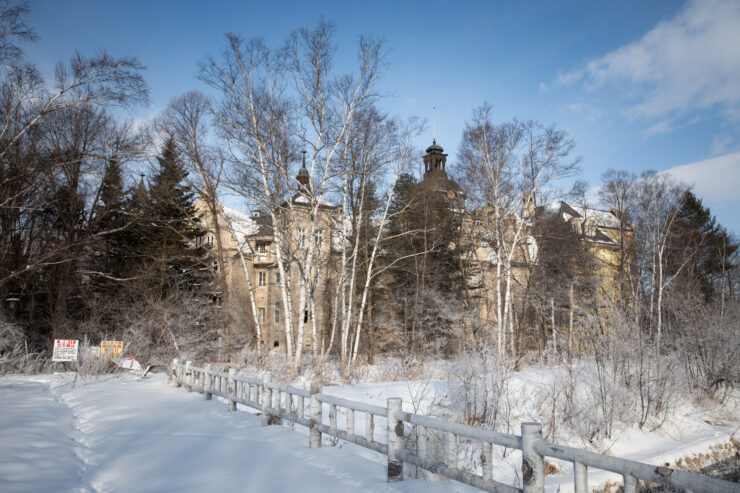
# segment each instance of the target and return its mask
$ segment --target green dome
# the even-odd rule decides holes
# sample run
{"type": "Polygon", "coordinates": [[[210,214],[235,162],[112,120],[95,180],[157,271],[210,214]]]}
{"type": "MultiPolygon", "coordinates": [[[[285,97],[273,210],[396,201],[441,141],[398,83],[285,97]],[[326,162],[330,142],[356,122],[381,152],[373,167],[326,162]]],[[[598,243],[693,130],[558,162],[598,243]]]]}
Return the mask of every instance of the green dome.
{"type": "Polygon", "coordinates": [[[308,177],[309,175],[309,174],[308,170],[304,167],[302,167],[299,172],[297,176],[300,177],[308,177]]]}
{"type": "Polygon", "coordinates": [[[436,140],[437,139],[433,140],[433,144],[426,149],[426,153],[435,152],[437,152],[442,153],[444,150],[441,146],[437,145],[436,140]]]}

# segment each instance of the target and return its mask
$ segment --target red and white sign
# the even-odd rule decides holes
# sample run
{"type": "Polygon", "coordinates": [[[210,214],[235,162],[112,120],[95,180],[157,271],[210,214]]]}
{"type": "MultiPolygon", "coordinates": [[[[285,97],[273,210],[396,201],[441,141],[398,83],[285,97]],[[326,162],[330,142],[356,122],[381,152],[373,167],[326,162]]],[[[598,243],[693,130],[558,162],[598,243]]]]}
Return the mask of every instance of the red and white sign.
{"type": "Polygon", "coordinates": [[[73,340],[55,339],[52,361],[77,361],[78,357],[79,340],[73,340]]]}

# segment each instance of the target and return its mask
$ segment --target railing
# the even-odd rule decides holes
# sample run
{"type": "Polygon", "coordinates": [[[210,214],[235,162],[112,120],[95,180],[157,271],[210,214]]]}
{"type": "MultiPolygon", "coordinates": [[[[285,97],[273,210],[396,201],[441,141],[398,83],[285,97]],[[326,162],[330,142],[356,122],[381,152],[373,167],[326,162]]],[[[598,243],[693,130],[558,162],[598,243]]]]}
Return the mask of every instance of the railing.
{"type": "Polygon", "coordinates": [[[322,447],[322,433],[377,451],[388,457],[387,480],[393,482],[403,480],[403,464],[407,463],[485,491],[539,493],[544,491],[545,456],[574,463],[575,493],[588,493],[588,468],[600,469],[623,475],[623,493],[638,493],[638,479],[696,493],[740,493],[740,484],[660,466],[656,466],[551,443],[542,439],[541,423],[522,423],[520,436],[491,431],[402,411],[402,399],[389,397],[386,408],[322,394],[320,384],[312,383],[309,390],[272,382],[268,372],[258,379],[237,375],[233,368],[226,372],[214,371],[209,364],[204,368],[193,367],[189,360],[184,365],[176,359],[172,363],[170,384],[191,391],[195,389],[202,391],[205,400],[210,400],[214,394],[227,399],[229,411],[235,411],[237,403],[261,410],[261,425],[275,424],[277,418],[300,424],[309,428],[309,448],[322,447]],[[522,451],[522,489],[493,480],[491,459],[494,445],[522,451]],[[481,447],[482,475],[461,467],[458,461],[458,441],[461,437],[479,442],[481,447]],[[429,450],[428,439],[430,432],[447,434],[445,461],[435,460],[429,450]],[[386,444],[375,440],[375,417],[386,418],[386,444]],[[407,422],[416,435],[415,451],[408,451],[404,444],[407,422]],[[360,435],[355,432],[357,412],[365,414],[365,434],[360,435]],[[337,426],[338,408],[346,409],[346,425],[344,430],[337,426]],[[323,410],[325,403],[329,408],[329,426],[323,423],[323,410]],[[309,412],[306,418],[306,398],[309,412]]]}

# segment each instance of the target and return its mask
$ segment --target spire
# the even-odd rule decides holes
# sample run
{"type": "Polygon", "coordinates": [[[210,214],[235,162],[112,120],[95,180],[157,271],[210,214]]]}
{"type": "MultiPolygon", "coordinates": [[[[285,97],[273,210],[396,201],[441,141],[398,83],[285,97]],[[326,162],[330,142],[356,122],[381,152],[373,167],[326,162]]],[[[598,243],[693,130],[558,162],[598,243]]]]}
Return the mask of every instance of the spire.
{"type": "Polygon", "coordinates": [[[297,178],[298,182],[305,188],[307,189],[309,185],[310,179],[309,173],[306,167],[305,158],[306,160],[306,153],[305,148],[302,152],[303,156],[302,161],[302,167],[299,171],[297,178]]]}
{"type": "Polygon", "coordinates": [[[133,197],[134,204],[141,209],[142,209],[147,205],[149,200],[148,193],[147,189],[144,183],[144,175],[142,172],[139,184],[134,192],[133,197]]]}
{"type": "Polygon", "coordinates": [[[433,106],[433,141],[435,145],[436,143],[436,106],[433,106]]]}

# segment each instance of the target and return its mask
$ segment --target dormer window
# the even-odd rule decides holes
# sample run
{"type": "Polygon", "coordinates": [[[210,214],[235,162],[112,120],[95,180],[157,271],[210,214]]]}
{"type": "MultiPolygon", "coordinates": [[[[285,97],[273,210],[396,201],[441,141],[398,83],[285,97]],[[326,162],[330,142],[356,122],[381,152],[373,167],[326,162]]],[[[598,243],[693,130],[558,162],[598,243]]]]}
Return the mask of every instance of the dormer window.
{"type": "Polygon", "coordinates": [[[596,229],[594,224],[592,223],[587,223],[586,228],[586,234],[589,236],[595,236],[596,232],[596,229]]]}

